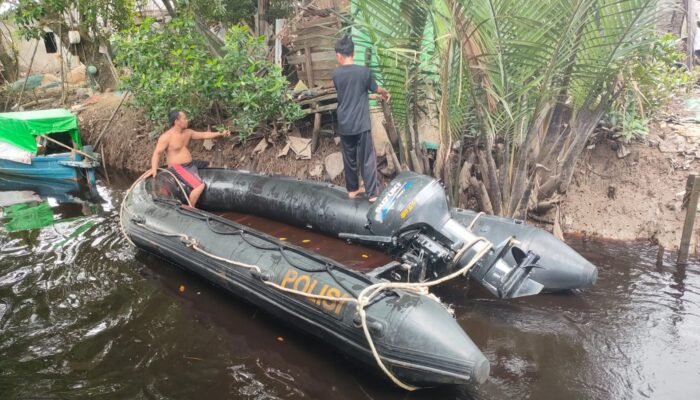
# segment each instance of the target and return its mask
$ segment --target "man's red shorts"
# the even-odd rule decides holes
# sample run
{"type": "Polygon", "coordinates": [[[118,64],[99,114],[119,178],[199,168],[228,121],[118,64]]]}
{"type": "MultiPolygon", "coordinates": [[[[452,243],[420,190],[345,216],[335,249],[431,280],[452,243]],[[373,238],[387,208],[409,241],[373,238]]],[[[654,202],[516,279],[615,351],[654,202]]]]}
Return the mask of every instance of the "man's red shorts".
{"type": "Polygon", "coordinates": [[[194,160],[185,164],[174,164],[168,169],[178,177],[180,181],[184,183],[189,191],[200,186],[203,182],[200,177],[198,170],[201,168],[207,168],[210,162],[197,160],[194,160]]]}

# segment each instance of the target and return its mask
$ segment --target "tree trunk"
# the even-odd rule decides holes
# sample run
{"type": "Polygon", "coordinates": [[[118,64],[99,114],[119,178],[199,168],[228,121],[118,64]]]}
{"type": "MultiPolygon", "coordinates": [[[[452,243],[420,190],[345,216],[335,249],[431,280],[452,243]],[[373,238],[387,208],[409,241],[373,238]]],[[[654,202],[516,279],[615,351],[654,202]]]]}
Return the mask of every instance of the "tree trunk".
{"type": "Polygon", "coordinates": [[[18,67],[17,56],[7,49],[12,49],[12,43],[7,43],[5,39],[4,33],[0,39],[0,62],[2,65],[2,77],[4,81],[10,83],[16,81],[18,78],[18,67]]]}
{"type": "MultiPolygon", "coordinates": [[[[451,152],[452,142],[452,137],[448,119],[449,111],[448,98],[449,86],[448,79],[450,71],[450,62],[444,62],[441,72],[441,93],[438,112],[440,140],[438,151],[434,167],[434,178],[446,180],[451,177],[445,174],[446,167],[449,162],[449,156],[451,152]]],[[[453,45],[451,37],[447,42],[446,46],[447,52],[446,60],[452,60],[453,50],[453,45]]]]}
{"type": "Polygon", "coordinates": [[[532,151],[533,143],[537,137],[551,106],[547,104],[536,114],[536,118],[532,121],[524,142],[522,143],[518,152],[518,165],[517,170],[512,179],[513,183],[510,198],[510,203],[508,207],[508,211],[504,216],[511,216],[515,213],[526,190],[528,181],[527,177],[529,167],[534,161],[532,151]]]}
{"type": "Polygon", "coordinates": [[[177,17],[177,14],[173,4],[171,4],[170,0],[162,0],[162,1],[168,12],[168,13],[172,19],[173,18],[177,17]]]}
{"type": "Polygon", "coordinates": [[[508,139],[505,144],[503,151],[503,155],[499,173],[499,181],[498,183],[501,190],[502,198],[502,203],[504,208],[501,212],[507,212],[506,208],[509,203],[509,190],[511,183],[509,179],[510,177],[511,151],[511,143],[509,139],[508,139]]]}
{"type": "Polygon", "coordinates": [[[99,42],[94,41],[81,31],[81,42],[75,45],[70,45],[67,36],[67,32],[64,31],[62,41],[66,47],[70,49],[71,53],[79,57],[82,62],[87,66],[92,65],[97,68],[97,74],[96,79],[102,90],[106,90],[107,88],[114,89],[119,85],[111,70],[112,66],[110,62],[106,56],[99,52],[99,42]]]}
{"type": "Polygon", "coordinates": [[[604,108],[600,105],[596,110],[579,113],[580,117],[578,117],[574,123],[576,127],[575,130],[575,136],[573,142],[562,161],[562,170],[559,176],[557,188],[560,193],[566,193],[575,169],[576,163],[586,144],[588,139],[600,120],[604,112],[604,108]]]}
{"type": "Polygon", "coordinates": [[[470,186],[474,187],[474,193],[478,204],[481,211],[489,215],[493,215],[493,209],[487,192],[483,182],[479,181],[474,177],[469,178],[470,186]]]}
{"type": "Polygon", "coordinates": [[[565,193],[572,178],[578,158],[582,152],[591,133],[593,132],[604,112],[604,104],[607,104],[607,99],[603,99],[594,110],[590,110],[586,105],[575,115],[571,124],[572,143],[566,148],[562,147],[561,153],[557,158],[557,168],[560,172],[552,174],[548,179],[540,188],[539,199],[543,200],[553,196],[556,192],[565,193]]]}
{"type": "Polygon", "coordinates": [[[497,168],[492,153],[494,146],[494,141],[492,135],[487,135],[486,144],[486,149],[483,153],[487,167],[487,179],[489,183],[488,187],[489,189],[489,194],[494,212],[497,215],[502,215],[502,198],[501,189],[498,182],[497,168]]]}

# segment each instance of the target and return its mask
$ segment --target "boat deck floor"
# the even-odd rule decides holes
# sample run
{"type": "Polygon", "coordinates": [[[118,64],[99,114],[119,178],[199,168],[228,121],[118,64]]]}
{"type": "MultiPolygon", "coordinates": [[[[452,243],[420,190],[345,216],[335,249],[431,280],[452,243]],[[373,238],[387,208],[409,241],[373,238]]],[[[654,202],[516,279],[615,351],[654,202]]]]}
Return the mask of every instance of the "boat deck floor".
{"type": "Polygon", "coordinates": [[[235,212],[217,213],[222,217],[265,233],[336,261],[352,269],[362,272],[367,272],[393,260],[380,251],[355,244],[350,244],[343,240],[312,231],[308,229],[300,228],[264,218],[235,212]]]}

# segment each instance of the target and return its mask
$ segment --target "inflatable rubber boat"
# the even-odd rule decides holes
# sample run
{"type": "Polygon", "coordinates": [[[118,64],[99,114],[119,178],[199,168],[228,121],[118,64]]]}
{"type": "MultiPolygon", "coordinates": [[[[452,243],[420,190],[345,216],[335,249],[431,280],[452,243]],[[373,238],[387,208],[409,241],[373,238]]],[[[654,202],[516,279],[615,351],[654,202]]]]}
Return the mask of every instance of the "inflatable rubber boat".
{"type": "MultiPolygon", "coordinates": [[[[344,188],[330,184],[279,176],[270,176],[234,170],[210,169],[201,173],[207,188],[199,202],[202,208],[214,211],[234,210],[238,212],[257,215],[296,226],[309,228],[330,235],[385,249],[403,264],[403,269],[410,268],[417,275],[433,272],[437,273],[446,266],[439,260],[473,233],[483,236],[500,249],[505,263],[482,263],[469,275],[499,297],[518,297],[513,294],[498,293],[498,287],[505,285],[494,282],[502,278],[501,271],[510,272],[509,278],[521,277],[526,269],[531,282],[536,282],[543,291],[553,292],[592,287],[597,280],[597,268],[563,242],[544,230],[531,226],[519,220],[480,214],[473,211],[448,207],[444,189],[437,181],[427,176],[409,172],[403,173],[390,183],[373,205],[365,199],[349,200],[344,188]],[[526,264],[521,263],[527,254],[533,255],[526,264]],[[509,268],[518,264],[522,264],[520,269],[509,268]],[[508,247],[509,242],[516,246],[508,247]]],[[[525,285],[519,295],[532,294],[535,285],[525,285]]]]}
{"type": "Polygon", "coordinates": [[[324,341],[356,361],[376,367],[405,390],[447,384],[479,384],[489,376],[489,362],[454,319],[448,307],[428,291],[429,287],[466,274],[501,299],[537,294],[545,290],[562,290],[592,286],[597,276],[595,267],[561,242],[543,232],[519,223],[449,208],[442,186],[430,177],[409,173],[400,174],[380,195],[372,205],[365,199],[348,199],[344,189],[328,184],[231,170],[207,169],[200,171],[207,187],[196,209],[183,205],[186,199],[177,181],[167,173],[135,182],[122,203],[121,222],[128,238],[138,247],[176,263],[269,312],[284,321],[324,341]],[[228,211],[257,215],[384,250],[391,261],[363,273],[339,262],[218,215],[228,211]],[[533,250],[558,251],[559,255],[537,255],[533,250]]]}

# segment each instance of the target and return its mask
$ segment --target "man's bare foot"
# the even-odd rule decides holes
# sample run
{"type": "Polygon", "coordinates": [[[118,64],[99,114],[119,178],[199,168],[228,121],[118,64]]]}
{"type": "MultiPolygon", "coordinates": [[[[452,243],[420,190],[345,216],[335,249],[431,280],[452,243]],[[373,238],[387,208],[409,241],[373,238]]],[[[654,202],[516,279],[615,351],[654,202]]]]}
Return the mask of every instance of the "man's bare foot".
{"type": "Polygon", "coordinates": [[[365,192],[364,188],[361,188],[355,191],[349,192],[348,191],[348,196],[350,199],[354,199],[355,198],[361,194],[365,193],[365,192]]]}

